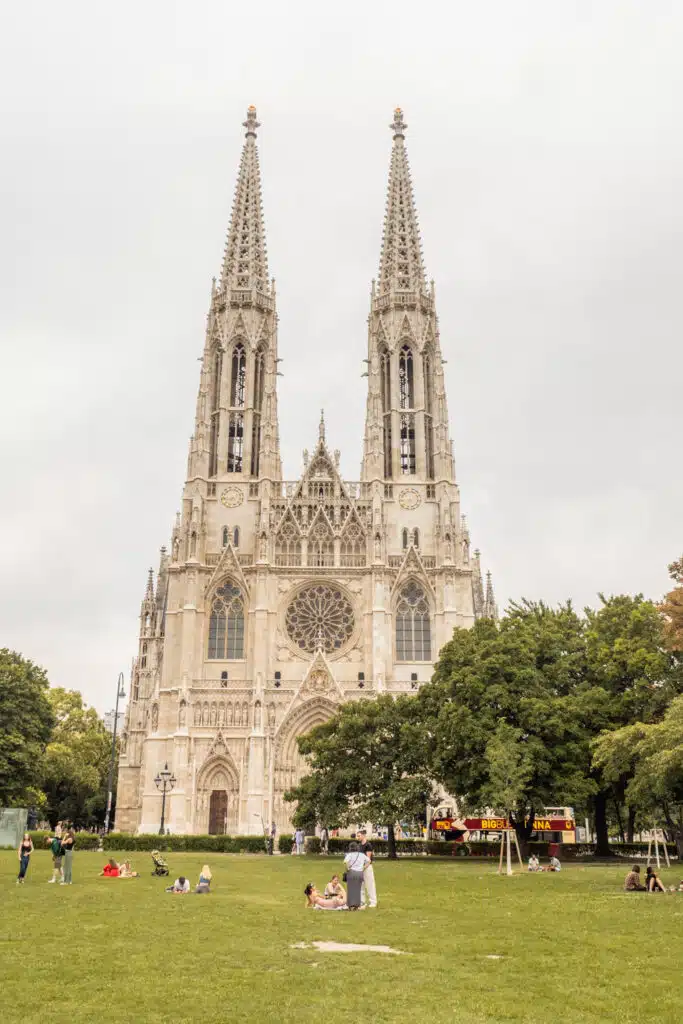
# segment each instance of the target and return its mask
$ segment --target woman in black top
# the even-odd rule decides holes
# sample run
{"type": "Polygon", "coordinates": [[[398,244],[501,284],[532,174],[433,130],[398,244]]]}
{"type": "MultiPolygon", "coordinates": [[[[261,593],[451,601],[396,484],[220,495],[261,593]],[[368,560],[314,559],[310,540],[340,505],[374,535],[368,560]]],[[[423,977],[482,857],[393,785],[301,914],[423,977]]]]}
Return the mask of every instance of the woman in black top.
{"type": "Polygon", "coordinates": [[[30,857],[34,848],[29,833],[25,832],[21,843],[18,849],[18,854],[20,865],[19,874],[17,880],[17,884],[24,884],[26,873],[29,865],[30,857]]]}
{"type": "Polygon", "coordinates": [[[72,884],[72,870],[73,850],[75,842],[75,835],[72,829],[69,829],[62,840],[62,849],[64,857],[64,876],[61,884],[68,885],[72,884]]]}

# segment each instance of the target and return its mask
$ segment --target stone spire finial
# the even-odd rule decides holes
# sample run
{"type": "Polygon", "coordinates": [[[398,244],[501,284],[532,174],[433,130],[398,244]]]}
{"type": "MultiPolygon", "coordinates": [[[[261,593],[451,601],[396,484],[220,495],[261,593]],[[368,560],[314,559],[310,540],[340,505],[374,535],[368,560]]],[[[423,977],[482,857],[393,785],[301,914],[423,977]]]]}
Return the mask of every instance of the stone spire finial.
{"type": "Polygon", "coordinates": [[[324,414],[324,409],[321,409],[321,414],[319,426],[319,441],[324,444],[326,439],[325,425],[324,414]]]}
{"type": "Polygon", "coordinates": [[[399,137],[403,138],[408,125],[404,121],[404,116],[401,108],[397,107],[394,111],[394,118],[392,122],[389,126],[392,130],[395,138],[399,137]]]}
{"type": "Polygon", "coordinates": [[[384,295],[394,291],[411,291],[427,293],[426,277],[422,257],[420,235],[404,138],[406,127],[401,108],[396,108],[391,128],[394,133],[379,273],[379,294],[384,295]]]}
{"type": "Polygon", "coordinates": [[[494,620],[498,620],[498,611],[495,599],[491,572],[487,570],[486,577],[486,591],[484,607],[484,617],[490,618],[494,620]]]}
{"type": "Polygon", "coordinates": [[[153,599],[154,597],[153,569],[151,566],[148,571],[148,576],[145,597],[145,599],[153,599]]]}
{"type": "Polygon", "coordinates": [[[255,105],[250,105],[247,110],[247,118],[243,123],[243,125],[247,130],[246,136],[256,137],[256,131],[261,125],[261,123],[257,121],[257,114],[255,105]]]}
{"type": "Polygon", "coordinates": [[[269,294],[270,282],[268,270],[262,209],[262,195],[256,136],[256,130],[260,125],[256,117],[256,107],[249,106],[246,119],[243,124],[247,129],[241,157],[221,275],[221,290],[225,286],[231,289],[239,290],[255,288],[265,294],[269,294]]]}

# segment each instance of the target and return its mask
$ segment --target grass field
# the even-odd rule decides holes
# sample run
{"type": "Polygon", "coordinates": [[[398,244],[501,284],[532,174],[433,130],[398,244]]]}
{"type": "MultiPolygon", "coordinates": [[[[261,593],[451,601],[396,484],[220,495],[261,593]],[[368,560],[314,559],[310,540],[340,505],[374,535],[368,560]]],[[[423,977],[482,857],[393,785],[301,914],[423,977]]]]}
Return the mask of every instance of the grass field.
{"type": "MultiPolygon", "coordinates": [[[[46,885],[51,861],[43,850],[33,856],[25,886],[15,886],[16,855],[0,852],[1,923],[0,1004],[2,1020],[59,1024],[89,1022],[254,1022],[349,1022],[362,1014],[369,1022],[574,1022],[682,1022],[683,1018],[683,895],[623,894],[620,890],[627,867],[568,867],[560,874],[497,876],[491,864],[413,860],[376,864],[379,909],[352,914],[304,910],[303,884],[312,879],[322,886],[340,862],[336,859],[213,855],[214,892],[208,896],[171,896],[163,891],[167,881],[150,876],[150,856],[137,854],[132,865],[143,873],[138,880],[99,879],[103,855],[75,853],[73,886],[46,885]],[[398,956],[376,953],[325,953],[293,945],[325,940],[389,945],[411,955],[398,956]]],[[[205,855],[170,854],[171,877],[184,872],[194,884],[205,855]]],[[[667,884],[678,883],[681,868],[662,873],[667,884]]]]}

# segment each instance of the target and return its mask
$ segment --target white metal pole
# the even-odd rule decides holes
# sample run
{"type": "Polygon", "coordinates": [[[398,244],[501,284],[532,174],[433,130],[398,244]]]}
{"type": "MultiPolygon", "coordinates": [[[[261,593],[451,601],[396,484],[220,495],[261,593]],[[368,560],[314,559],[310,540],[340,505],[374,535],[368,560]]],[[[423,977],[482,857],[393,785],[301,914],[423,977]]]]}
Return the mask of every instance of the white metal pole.
{"type": "Polygon", "coordinates": [[[657,869],[659,870],[660,868],[659,841],[658,843],[658,830],[654,828],[654,841],[655,853],[657,869]]]}
{"type": "Polygon", "coordinates": [[[671,868],[670,860],[668,852],[668,848],[664,834],[663,829],[661,830],[662,836],[662,844],[665,858],[667,865],[667,867],[671,868]]]}
{"type": "Polygon", "coordinates": [[[503,834],[501,833],[500,853],[498,871],[497,873],[500,874],[502,873],[502,869],[504,848],[504,842],[505,842],[503,834]]]}
{"type": "Polygon", "coordinates": [[[508,876],[512,875],[511,852],[511,847],[510,830],[508,827],[506,834],[507,841],[506,844],[506,848],[507,854],[506,858],[507,862],[507,872],[506,872],[508,876]]]}

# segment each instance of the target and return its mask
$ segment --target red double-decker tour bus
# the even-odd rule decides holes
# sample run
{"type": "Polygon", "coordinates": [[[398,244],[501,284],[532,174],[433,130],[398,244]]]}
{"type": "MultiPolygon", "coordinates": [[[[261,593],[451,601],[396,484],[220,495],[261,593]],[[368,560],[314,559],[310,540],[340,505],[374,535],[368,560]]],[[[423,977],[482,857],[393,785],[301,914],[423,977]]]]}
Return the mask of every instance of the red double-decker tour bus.
{"type": "MultiPolygon", "coordinates": [[[[460,818],[448,813],[449,809],[439,808],[429,824],[430,838],[460,842],[488,840],[497,841],[501,833],[510,827],[506,818],[494,815],[460,818]]],[[[551,807],[544,810],[543,814],[535,817],[531,840],[543,840],[558,844],[576,844],[576,827],[572,808],[564,808],[551,807]]]]}

